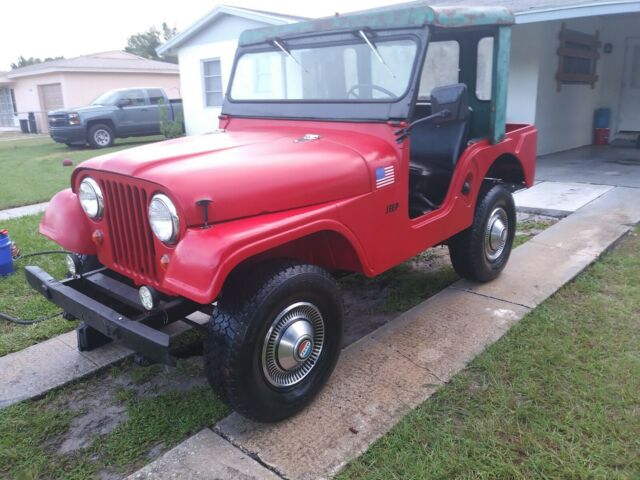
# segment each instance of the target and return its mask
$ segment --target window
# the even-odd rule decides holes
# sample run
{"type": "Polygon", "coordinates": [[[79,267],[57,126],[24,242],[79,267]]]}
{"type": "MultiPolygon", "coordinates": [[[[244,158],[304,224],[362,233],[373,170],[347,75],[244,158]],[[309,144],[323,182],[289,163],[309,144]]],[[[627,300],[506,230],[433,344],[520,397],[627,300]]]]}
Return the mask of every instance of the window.
{"type": "Polygon", "coordinates": [[[477,51],[476,82],[475,91],[476,99],[486,101],[491,100],[492,89],[493,55],[494,41],[493,37],[484,37],[478,42],[477,51]]]}
{"type": "Polygon", "coordinates": [[[560,90],[563,84],[589,84],[593,88],[598,78],[596,74],[596,63],[599,56],[598,50],[600,45],[598,32],[594,35],[584,33],[567,29],[563,22],[560,34],[560,45],[558,49],[559,63],[558,72],[556,75],[557,85],[557,89],[560,90]]]}
{"type": "Polygon", "coordinates": [[[420,80],[419,97],[420,100],[429,100],[432,89],[439,86],[455,84],[459,82],[459,73],[460,47],[458,41],[436,41],[429,43],[424,65],[420,80]]]}
{"type": "Polygon", "coordinates": [[[135,89],[131,90],[128,90],[121,92],[121,99],[129,99],[130,101],[129,106],[142,106],[146,105],[146,101],[144,91],[140,89],[135,89]]]}
{"type": "Polygon", "coordinates": [[[165,103],[166,103],[164,97],[163,93],[161,89],[150,89],[147,91],[149,98],[150,104],[155,105],[161,105],[165,103]]]}
{"type": "Polygon", "coordinates": [[[0,87],[0,127],[13,127],[14,125],[15,104],[13,102],[13,97],[12,93],[13,91],[8,88],[0,87]]]}
{"type": "Polygon", "coordinates": [[[223,102],[223,97],[221,70],[221,64],[219,59],[209,60],[203,61],[203,76],[205,103],[206,107],[221,106],[223,102]]]}

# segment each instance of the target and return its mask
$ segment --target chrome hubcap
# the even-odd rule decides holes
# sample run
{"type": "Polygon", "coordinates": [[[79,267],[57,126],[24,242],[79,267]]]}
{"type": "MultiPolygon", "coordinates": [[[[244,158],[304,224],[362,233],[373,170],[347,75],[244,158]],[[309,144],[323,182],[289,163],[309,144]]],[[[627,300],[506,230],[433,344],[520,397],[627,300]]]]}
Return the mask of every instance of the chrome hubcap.
{"type": "Polygon", "coordinates": [[[509,232],[508,218],[506,212],[503,208],[499,207],[492,211],[488,221],[484,239],[485,253],[488,260],[493,261],[500,257],[504,250],[506,245],[509,232]]]}
{"type": "Polygon", "coordinates": [[[319,310],[315,305],[305,302],[300,302],[289,306],[277,315],[265,337],[262,352],[262,368],[267,381],[272,385],[279,388],[292,386],[302,381],[312,370],[316,364],[323,348],[325,333],[324,320],[319,310]]]}
{"type": "Polygon", "coordinates": [[[104,146],[108,144],[110,140],[110,136],[108,132],[104,130],[97,130],[94,135],[94,138],[97,144],[101,146],[104,146]]]}

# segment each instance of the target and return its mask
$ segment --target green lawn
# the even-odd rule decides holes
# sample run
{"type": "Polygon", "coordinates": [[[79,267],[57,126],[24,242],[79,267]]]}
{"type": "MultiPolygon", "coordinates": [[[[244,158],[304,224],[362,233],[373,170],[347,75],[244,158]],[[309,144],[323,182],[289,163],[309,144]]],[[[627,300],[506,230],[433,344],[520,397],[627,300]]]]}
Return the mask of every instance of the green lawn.
{"type": "MultiPolygon", "coordinates": [[[[62,278],[66,271],[64,255],[49,255],[35,257],[16,262],[17,271],[15,275],[0,278],[0,311],[19,318],[32,319],[56,313],[59,309],[29,287],[25,280],[23,267],[27,264],[34,264],[42,267],[57,278],[62,278]]],[[[13,324],[0,319],[0,356],[20,350],[38,342],[75,328],[76,323],[58,317],[34,325],[26,326],[13,324]]],[[[45,250],[60,250],[58,246],[38,233],[37,228],[41,215],[34,215],[6,221],[0,221],[0,228],[8,229],[12,240],[16,242],[23,254],[45,250]]]]}
{"type": "Polygon", "coordinates": [[[75,166],[85,160],[100,155],[145,143],[162,140],[161,136],[146,137],[117,140],[115,146],[107,149],[97,150],[86,148],[81,149],[69,148],[65,145],[53,142],[51,139],[42,137],[28,140],[0,141],[0,168],[2,172],[0,179],[0,209],[37,203],[49,200],[55,193],[69,186],[69,178],[74,167],[62,167],[62,161],[67,158],[71,159],[75,166]]]}
{"type": "Polygon", "coordinates": [[[338,478],[344,479],[505,478],[579,478],[640,479],[640,322],[640,229],[636,229],[615,249],[527,316],[502,339],[489,348],[431,398],[407,416],[363,455],[351,463],[338,478]]]}

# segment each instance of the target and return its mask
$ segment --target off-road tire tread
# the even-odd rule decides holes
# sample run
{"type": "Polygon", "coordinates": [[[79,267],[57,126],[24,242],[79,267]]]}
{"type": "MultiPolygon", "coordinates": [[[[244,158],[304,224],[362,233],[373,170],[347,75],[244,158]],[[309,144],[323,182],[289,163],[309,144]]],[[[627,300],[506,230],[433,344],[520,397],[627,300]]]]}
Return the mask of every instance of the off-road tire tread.
{"type": "MultiPolygon", "coordinates": [[[[456,273],[462,277],[473,281],[486,282],[495,279],[504,267],[508,260],[512,246],[511,244],[507,245],[508,250],[505,255],[501,257],[501,263],[497,269],[487,270],[483,256],[476,251],[484,243],[484,229],[483,220],[488,210],[493,207],[492,199],[497,191],[501,191],[510,198],[511,207],[515,213],[515,208],[510,191],[506,185],[500,183],[486,181],[482,186],[478,196],[478,202],[472,226],[451,238],[448,243],[451,262],[456,273]]],[[[509,227],[515,231],[515,223],[509,227]]]]}
{"type": "MultiPolygon", "coordinates": [[[[234,410],[247,417],[254,418],[249,406],[238,393],[237,381],[242,342],[246,333],[251,315],[276,287],[293,276],[305,273],[315,273],[325,277],[335,286],[335,293],[340,299],[340,294],[333,278],[328,272],[318,266],[300,263],[290,260],[270,261],[251,269],[244,274],[240,273],[229,279],[208,324],[209,332],[205,339],[204,352],[205,371],[209,383],[221,399],[234,410]]],[[[305,399],[301,398],[299,403],[303,403],[305,399]]]]}

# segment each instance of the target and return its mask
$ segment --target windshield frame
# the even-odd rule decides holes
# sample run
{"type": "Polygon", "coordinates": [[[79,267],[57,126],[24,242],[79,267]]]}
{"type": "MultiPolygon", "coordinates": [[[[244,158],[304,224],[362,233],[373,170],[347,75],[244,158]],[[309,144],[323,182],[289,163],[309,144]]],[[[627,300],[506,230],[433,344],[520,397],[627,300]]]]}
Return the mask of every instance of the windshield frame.
{"type": "MultiPolygon", "coordinates": [[[[270,42],[238,48],[224,98],[221,114],[237,117],[336,120],[351,120],[358,121],[373,120],[386,121],[393,118],[407,118],[412,102],[406,99],[413,99],[417,93],[418,79],[423,63],[429,36],[429,30],[427,26],[420,28],[405,28],[382,30],[365,30],[375,34],[369,38],[375,46],[385,41],[402,40],[410,40],[416,43],[416,53],[405,90],[397,98],[359,99],[255,99],[245,100],[232,98],[231,92],[239,60],[245,54],[277,51],[278,49],[270,42]],[[357,105],[357,109],[352,108],[357,105]]],[[[357,37],[349,38],[354,33],[347,31],[332,31],[297,37],[282,38],[287,48],[293,52],[297,49],[343,45],[356,45],[365,42],[357,37]]]]}
{"type": "MultiPolygon", "coordinates": [[[[411,69],[405,89],[398,96],[391,98],[363,99],[351,99],[347,98],[343,99],[234,99],[231,94],[232,89],[235,78],[235,71],[241,59],[246,55],[278,51],[277,47],[268,46],[258,49],[243,52],[237,56],[234,62],[234,70],[229,82],[227,92],[227,96],[232,103],[328,103],[338,103],[357,104],[359,105],[369,103],[394,103],[405,96],[411,85],[414,71],[420,49],[420,40],[416,35],[406,34],[385,36],[382,40],[375,38],[369,39],[376,47],[387,42],[402,40],[409,40],[414,42],[416,48],[415,55],[411,69]]],[[[319,48],[337,46],[343,46],[360,45],[365,44],[363,40],[355,37],[351,40],[317,42],[307,45],[294,46],[286,45],[292,54],[297,50],[309,48],[319,48]]]]}

